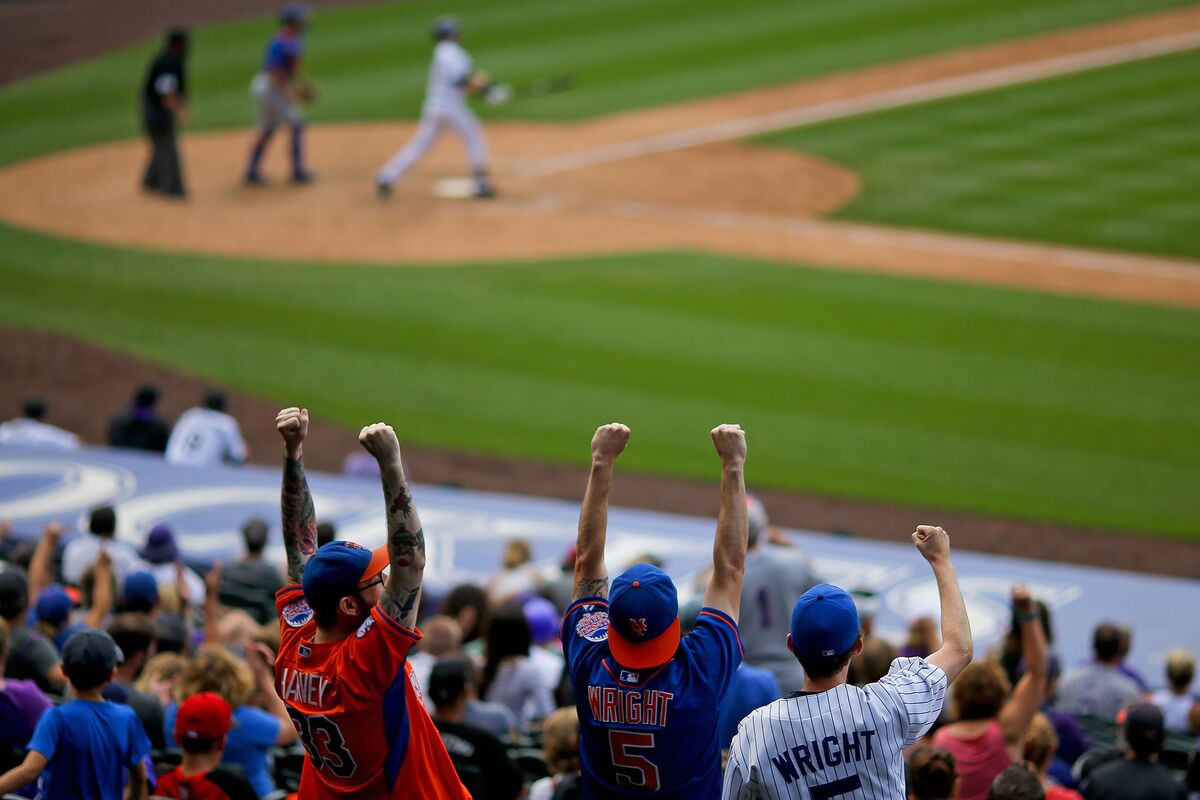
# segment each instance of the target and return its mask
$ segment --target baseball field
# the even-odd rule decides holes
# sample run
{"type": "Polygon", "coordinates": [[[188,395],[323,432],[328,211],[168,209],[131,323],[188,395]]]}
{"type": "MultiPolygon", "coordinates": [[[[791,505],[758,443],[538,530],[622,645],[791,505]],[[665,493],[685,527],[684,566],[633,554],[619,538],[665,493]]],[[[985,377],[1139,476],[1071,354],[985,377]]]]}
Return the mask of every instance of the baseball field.
{"type": "MultiPolygon", "coordinates": [[[[176,204],[140,194],[136,88],[158,37],[0,87],[0,315],[6,328],[54,331],[272,403],[305,402],[316,417],[351,428],[378,418],[394,422],[404,439],[427,448],[578,468],[595,424],[619,418],[635,431],[627,467],[645,475],[705,480],[715,477],[706,431],[719,421],[739,421],[750,434],[750,487],[831,502],[952,512],[1028,530],[1112,536],[1095,547],[1099,561],[1146,537],[1200,543],[1200,203],[1200,48],[1200,7],[1165,0],[752,2],[623,0],[579,6],[544,0],[456,3],[475,61],[518,91],[510,104],[478,107],[494,156],[498,199],[474,202],[434,197],[436,181],[467,173],[459,143],[445,140],[382,204],[372,194],[374,171],[414,130],[429,60],[428,25],[445,7],[428,1],[318,9],[309,32],[306,68],[321,90],[309,111],[315,186],[287,185],[282,142],[267,159],[274,183],[258,191],[238,185],[254,119],[246,87],[274,25],[269,16],[198,27],[190,60],[192,120],[182,140],[190,201],[176,204]]],[[[86,427],[88,388],[53,401],[64,418],[86,427]]],[[[13,376],[12,411],[31,377],[13,376]]]]}

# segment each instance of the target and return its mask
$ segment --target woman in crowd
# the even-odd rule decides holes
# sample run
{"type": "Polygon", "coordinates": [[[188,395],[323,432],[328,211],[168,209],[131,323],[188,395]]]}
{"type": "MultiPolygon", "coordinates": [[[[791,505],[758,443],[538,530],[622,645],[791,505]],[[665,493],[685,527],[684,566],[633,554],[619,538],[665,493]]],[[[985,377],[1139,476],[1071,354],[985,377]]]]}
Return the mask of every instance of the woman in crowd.
{"type": "Polygon", "coordinates": [[[578,784],[580,769],[579,747],[580,731],[577,709],[572,706],[557,710],[547,718],[544,727],[544,750],[546,763],[550,776],[534,783],[530,791],[529,800],[553,800],[557,792],[561,795],[567,793],[572,783],[578,784]]]}
{"type": "Polygon", "coordinates": [[[177,746],[173,739],[178,703],[196,693],[208,691],[216,693],[234,709],[232,716],[237,725],[230,730],[222,763],[239,766],[260,797],[272,793],[275,788],[267,763],[268,751],[274,746],[287,746],[297,740],[297,733],[282,702],[274,691],[273,682],[274,656],[266,646],[256,645],[246,647],[246,656],[249,666],[224,647],[210,644],[200,647],[184,670],[175,694],[176,702],[167,707],[165,724],[168,746],[177,746]],[[265,706],[269,711],[251,704],[256,701],[265,706]]]}
{"type": "Polygon", "coordinates": [[[529,656],[532,634],[522,606],[512,602],[502,604],[497,608],[490,621],[486,638],[485,663],[480,691],[485,701],[504,704],[515,714],[522,729],[535,721],[546,719],[555,709],[552,687],[547,685],[542,672],[529,656]]]}
{"type": "Polygon", "coordinates": [[[158,698],[165,708],[173,702],[176,688],[188,661],[182,655],[172,652],[164,652],[156,655],[149,660],[135,683],[135,689],[158,698]]]}
{"type": "Polygon", "coordinates": [[[1058,747],[1058,741],[1051,723],[1044,714],[1039,713],[1035,715],[1029,726],[1024,742],[1023,758],[1035,772],[1046,794],[1046,800],[1084,800],[1078,792],[1061,786],[1050,777],[1050,767],[1058,747]]]}
{"type": "Polygon", "coordinates": [[[994,660],[975,661],[962,671],[952,686],[952,710],[956,721],[940,729],[933,743],[954,753],[961,780],[961,797],[965,800],[984,800],[995,777],[1006,767],[1022,758],[1026,730],[1044,698],[1047,680],[1048,656],[1041,622],[1032,598],[1022,585],[1013,588],[1012,599],[1017,612],[1027,669],[1013,691],[1001,664],[994,660]]]}

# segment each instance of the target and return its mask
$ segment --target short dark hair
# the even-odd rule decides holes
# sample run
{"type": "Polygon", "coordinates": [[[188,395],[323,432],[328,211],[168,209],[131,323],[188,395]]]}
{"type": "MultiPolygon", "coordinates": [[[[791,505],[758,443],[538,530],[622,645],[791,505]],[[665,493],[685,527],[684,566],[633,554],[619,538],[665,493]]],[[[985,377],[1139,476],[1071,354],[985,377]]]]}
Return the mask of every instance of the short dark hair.
{"type": "Polygon", "coordinates": [[[314,614],[314,618],[318,627],[323,628],[329,628],[335,626],[338,620],[338,608],[341,598],[323,598],[315,602],[309,600],[309,604],[314,614]]]}
{"type": "Polygon", "coordinates": [[[999,773],[989,789],[987,796],[987,800],[1045,800],[1045,793],[1039,779],[1029,768],[1022,764],[1012,764],[999,773]]]}
{"type": "Polygon", "coordinates": [[[110,506],[102,506],[93,510],[90,515],[89,522],[89,531],[97,536],[108,537],[112,536],[115,532],[116,524],[116,517],[115,510],[110,506]]]}
{"type": "Polygon", "coordinates": [[[0,617],[11,622],[29,608],[29,585],[27,576],[23,570],[10,567],[0,572],[0,617]]]}
{"type": "Polygon", "coordinates": [[[265,547],[269,532],[269,526],[265,519],[255,517],[246,521],[242,528],[242,534],[247,551],[253,555],[260,555],[265,547]]]}
{"type": "Polygon", "coordinates": [[[136,390],[134,397],[135,405],[145,407],[152,407],[158,402],[159,396],[159,392],[157,388],[150,384],[144,384],[136,390]]]}
{"type": "Polygon", "coordinates": [[[1121,643],[1121,634],[1118,628],[1110,623],[1102,623],[1095,629],[1093,637],[1093,648],[1096,658],[1103,662],[1112,661],[1120,651],[1121,643]]]}
{"type": "Polygon", "coordinates": [[[808,655],[796,654],[797,659],[801,665],[806,675],[813,678],[827,678],[837,674],[848,665],[853,657],[855,648],[863,641],[863,635],[860,630],[859,635],[849,649],[837,655],[831,656],[808,655]]]}
{"type": "Polygon", "coordinates": [[[128,660],[138,653],[143,652],[149,652],[154,643],[156,636],[155,627],[147,615],[136,613],[124,613],[115,617],[108,627],[108,632],[128,660]]]}
{"type": "Polygon", "coordinates": [[[319,548],[333,541],[336,537],[336,528],[334,524],[328,521],[318,522],[317,529],[317,546],[319,548]]]}
{"type": "Polygon", "coordinates": [[[216,411],[223,412],[227,405],[227,399],[223,392],[217,391],[210,391],[205,398],[205,404],[208,409],[216,411]]]}
{"type": "Polygon", "coordinates": [[[39,398],[29,398],[24,402],[23,411],[25,417],[34,420],[41,420],[45,415],[47,408],[45,402],[39,398]]]}
{"type": "Polygon", "coordinates": [[[180,741],[180,746],[185,753],[194,754],[204,754],[211,753],[219,747],[223,745],[223,739],[191,739],[185,738],[180,741]]]}
{"type": "Polygon", "coordinates": [[[187,47],[190,39],[188,30],[184,28],[172,28],[167,33],[165,42],[168,48],[187,47]]]}

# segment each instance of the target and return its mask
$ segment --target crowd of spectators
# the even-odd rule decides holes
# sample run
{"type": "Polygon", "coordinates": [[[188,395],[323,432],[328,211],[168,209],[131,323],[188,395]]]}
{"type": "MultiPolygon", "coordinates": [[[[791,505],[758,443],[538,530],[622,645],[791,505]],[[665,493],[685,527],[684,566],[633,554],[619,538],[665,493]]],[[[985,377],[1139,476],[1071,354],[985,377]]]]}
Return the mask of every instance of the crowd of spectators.
{"type": "MultiPolygon", "coordinates": [[[[117,510],[105,506],[91,511],[87,529],[66,541],[58,524],[47,524],[32,546],[0,524],[0,792],[53,797],[189,796],[274,797],[296,791],[305,753],[275,685],[275,655],[281,643],[274,594],[285,584],[266,519],[245,520],[243,557],[225,565],[188,564],[169,526],[154,526],[140,548],[117,539],[117,510]]],[[[1104,621],[1093,630],[1093,658],[1063,670],[1054,651],[1051,611],[1019,584],[1013,587],[1011,628],[1003,643],[962,670],[950,686],[948,703],[921,741],[905,753],[907,797],[923,800],[1006,798],[1177,800],[1199,791],[1200,703],[1191,692],[1196,663],[1190,651],[1172,651],[1157,690],[1124,664],[1132,643],[1131,631],[1104,621]]],[[[561,800],[582,796],[579,713],[559,638],[559,622],[570,603],[575,547],[549,569],[534,562],[528,542],[512,540],[493,578],[425,596],[420,611],[421,642],[408,658],[415,681],[463,785],[479,800],[561,800]]],[[[820,579],[815,568],[787,537],[771,527],[761,503],[748,499],[750,537],[740,623],[746,656],[719,708],[719,743],[727,751],[741,720],[754,710],[804,687],[804,673],[786,643],[791,602],[820,579]],[[773,590],[792,600],[775,609],[773,590]]],[[[897,657],[926,658],[942,644],[934,620],[915,618],[905,641],[889,641],[874,630],[875,598],[865,591],[855,595],[862,624],[861,653],[851,663],[850,682],[861,687],[878,681],[897,657]]],[[[153,415],[154,395],[139,391],[134,408],[113,423],[113,432],[158,442],[166,431],[153,415]]],[[[696,622],[699,604],[683,602],[679,615],[685,631],[696,622]]],[[[323,524],[317,544],[327,548],[337,533],[323,524]]]]}

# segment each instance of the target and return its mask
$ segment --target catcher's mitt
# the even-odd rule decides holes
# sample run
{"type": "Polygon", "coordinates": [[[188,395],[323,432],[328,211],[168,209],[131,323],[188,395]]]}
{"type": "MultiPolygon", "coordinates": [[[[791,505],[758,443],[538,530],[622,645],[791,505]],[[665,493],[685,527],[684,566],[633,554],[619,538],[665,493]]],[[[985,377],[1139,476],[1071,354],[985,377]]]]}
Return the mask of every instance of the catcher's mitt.
{"type": "Polygon", "coordinates": [[[300,82],[295,85],[293,90],[295,98],[299,101],[305,103],[310,103],[315,101],[318,95],[318,91],[315,85],[305,81],[306,82],[300,82]]]}

